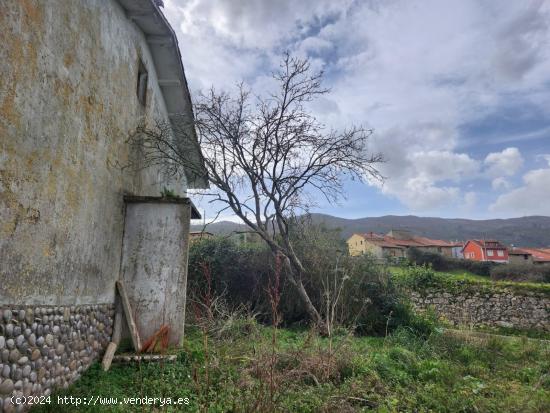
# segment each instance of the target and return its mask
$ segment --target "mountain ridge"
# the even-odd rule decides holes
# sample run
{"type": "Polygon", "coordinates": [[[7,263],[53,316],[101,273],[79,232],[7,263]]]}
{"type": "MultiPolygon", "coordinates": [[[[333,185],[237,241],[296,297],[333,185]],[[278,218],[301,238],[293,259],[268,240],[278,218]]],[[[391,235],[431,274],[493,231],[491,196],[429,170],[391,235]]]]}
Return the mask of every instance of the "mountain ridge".
{"type": "MultiPolygon", "coordinates": [[[[550,216],[529,216],[516,218],[476,220],[461,218],[420,217],[413,215],[389,215],[378,217],[369,217],[353,219],[343,218],[325,214],[312,213],[310,218],[314,224],[323,224],[332,229],[339,229],[343,238],[347,238],[356,232],[361,233],[371,232],[385,233],[392,229],[408,230],[417,235],[438,239],[454,241],[461,241],[469,239],[497,239],[506,244],[521,247],[550,247],[550,216]]],[[[242,231],[248,229],[245,225],[227,221],[221,221],[216,223],[208,224],[206,230],[215,234],[225,234],[235,231],[242,231]]],[[[192,225],[192,230],[201,230],[203,225],[192,225]]]]}

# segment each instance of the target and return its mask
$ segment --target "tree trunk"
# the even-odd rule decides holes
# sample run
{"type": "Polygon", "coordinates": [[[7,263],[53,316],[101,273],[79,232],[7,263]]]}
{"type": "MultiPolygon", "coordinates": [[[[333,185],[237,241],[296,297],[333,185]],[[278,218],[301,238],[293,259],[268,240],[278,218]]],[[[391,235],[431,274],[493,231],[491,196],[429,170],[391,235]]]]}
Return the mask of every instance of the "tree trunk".
{"type": "Polygon", "coordinates": [[[313,322],[315,326],[319,331],[321,335],[326,335],[328,332],[327,326],[325,322],[322,318],[319,312],[315,307],[312,302],[308,294],[302,281],[301,276],[296,276],[296,272],[293,267],[289,258],[285,254],[285,260],[284,260],[289,271],[288,277],[291,283],[296,289],[304,305],[309,316],[313,322]]]}
{"type": "Polygon", "coordinates": [[[302,300],[310,317],[315,324],[321,334],[324,335],[327,333],[327,326],[325,322],[322,318],[318,311],[314,306],[310,299],[308,294],[301,280],[297,280],[295,285],[302,300]]]}

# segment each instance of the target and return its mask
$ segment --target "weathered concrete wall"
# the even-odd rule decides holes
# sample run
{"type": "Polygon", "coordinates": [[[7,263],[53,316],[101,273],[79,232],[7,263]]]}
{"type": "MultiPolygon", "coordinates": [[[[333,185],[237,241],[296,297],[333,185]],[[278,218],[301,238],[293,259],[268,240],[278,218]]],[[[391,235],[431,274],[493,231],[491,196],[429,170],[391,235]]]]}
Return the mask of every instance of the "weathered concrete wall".
{"type": "Polygon", "coordinates": [[[547,294],[525,291],[521,292],[510,290],[501,289],[493,291],[478,291],[466,290],[462,292],[450,291],[443,289],[428,289],[424,291],[413,291],[409,293],[413,305],[420,310],[432,309],[441,316],[456,325],[475,326],[504,327],[523,329],[534,329],[550,331],[550,298],[547,294]]]}
{"type": "Polygon", "coordinates": [[[0,412],[10,412],[26,410],[31,406],[21,404],[13,406],[11,396],[48,395],[56,388],[66,388],[80,376],[105,349],[112,333],[114,306],[110,304],[104,305],[60,307],[24,307],[16,306],[0,308],[0,412]]]}
{"type": "Polygon", "coordinates": [[[140,336],[144,341],[164,324],[170,325],[170,345],[180,345],[183,338],[184,330],[187,272],[187,255],[189,239],[190,205],[184,200],[153,200],[138,202],[134,200],[127,203],[123,249],[122,274],[135,317],[140,336]]]}
{"type": "Polygon", "coordinates": [[[0,2],[0,148],[0,304],[74,305],[114,301],[114,280],[118,278],[123,230],[123,194],[159,195],[162,179],[157,172],[137,173],[119,168],[132,157],[125,140],[141,119],[165,119],[167,114],[144,35],[114,0],[18,0],[0,2]],[[137,71],[140,57],[150,74],[146,108],[138,102],[136,94],[137,71]]]}

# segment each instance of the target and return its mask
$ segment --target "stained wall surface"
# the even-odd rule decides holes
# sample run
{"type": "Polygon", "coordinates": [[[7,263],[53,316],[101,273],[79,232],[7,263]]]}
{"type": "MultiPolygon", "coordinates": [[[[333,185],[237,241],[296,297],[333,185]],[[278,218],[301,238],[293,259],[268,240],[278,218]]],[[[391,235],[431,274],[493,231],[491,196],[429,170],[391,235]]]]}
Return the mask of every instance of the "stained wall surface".
{"type": "MultiPolygon", "coordinates": [[[[122,168],[139,155],[130,151],[126,141],[130,132],[144,119],[150,124],[156,119],[166,119],[167,113],[145,37],[115,0],[18,0],[0,2],[0,140],[0,305],[76,305],[112,303],[120,264],[123,228],[124,194],[159,195],[163,179],[159,173],[150,170],[140,173],[122,168]],[[140,59],[149,73],[146,106],[137,99],[137,76],[140,59]]],[[[184,182],[175,190],[181,194],[186,190],[184,182]]]]}
{"type": "Polygon", "coordinates": [[[157,200],[152,202],[129,202],[127,206],[123,246],[122,275],[132,308],[140,336],[144,340],[150,337],[165,323],[170,327],[170,344],[177,345],[181,344],[184,332],[185,308],[187,273],[187,246],[189,238],[190,207],[188,203],[157,200]]]}

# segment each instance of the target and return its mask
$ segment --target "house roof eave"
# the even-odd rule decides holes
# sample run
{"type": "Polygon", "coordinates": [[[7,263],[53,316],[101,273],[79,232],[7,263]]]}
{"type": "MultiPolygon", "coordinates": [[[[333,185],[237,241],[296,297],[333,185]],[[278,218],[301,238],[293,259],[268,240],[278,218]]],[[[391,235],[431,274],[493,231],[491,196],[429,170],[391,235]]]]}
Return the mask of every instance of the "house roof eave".
{"type": "Polygon", "coordinates": [[[186,168],[187,185],[191,189],[208,188],[208,174],[204,164],[204,158],[199,144],[194,126],[194,116],[191,98],[186,78],[176,34],[155,0],[116,0],[126,12],[128,18],[132,20],[144,34],[151,53],[157,74],[159,86],[162,93],[172,128],[177,137],[184,139],[190,139],[192,144],[189,152],[190,160],[195,166],[194,170],[186,168]],[[184,134],[181,127],[174,127],[175,120],[183,116],[188,120],[189,125],[184,134]]]}

